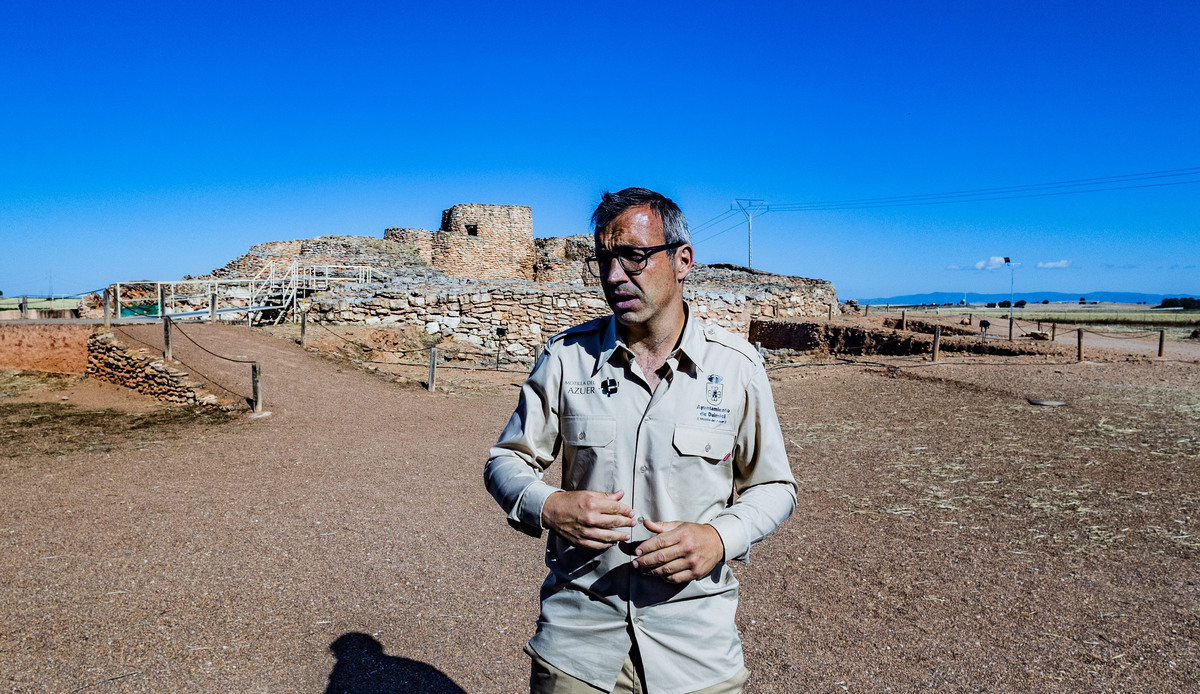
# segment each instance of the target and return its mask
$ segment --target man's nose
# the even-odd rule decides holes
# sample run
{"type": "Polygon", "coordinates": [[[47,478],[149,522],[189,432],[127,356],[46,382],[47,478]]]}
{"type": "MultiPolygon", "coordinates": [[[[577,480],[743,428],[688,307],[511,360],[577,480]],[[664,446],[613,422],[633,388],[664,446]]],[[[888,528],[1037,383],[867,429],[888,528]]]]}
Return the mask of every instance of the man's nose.
{"type": "Polygon", "coordinates": [[[629,275],[624,269],[618,257],[613,257],[604,274],[606,282],[614,285],[619,284],[629,279],[629,275]]]}

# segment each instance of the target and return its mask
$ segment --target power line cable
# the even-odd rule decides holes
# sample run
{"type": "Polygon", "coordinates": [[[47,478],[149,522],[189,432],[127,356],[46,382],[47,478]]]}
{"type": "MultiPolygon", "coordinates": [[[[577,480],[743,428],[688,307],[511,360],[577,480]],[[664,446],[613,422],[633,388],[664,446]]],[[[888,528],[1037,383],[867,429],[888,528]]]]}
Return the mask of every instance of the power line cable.
{"type": "MultiPolygon", "coordinates": [[[[1170,177],[1191,176],[1200,174],[1200,166],[1191,168],[1177,169],[1084,179],[1076,179],[1044,183],[953,191],[938,193],[822,201],[807,203],[787,203],[770,205],[773,209],[814,206],[854,204],[876,204],[959,197],[971,197],[986,196],[1004,193],[1015,193],[1029,191],[1048,190],[1067,187],[1093,187],[1111,183],[1136,181],[1170,177]]],[[[1093,192],[1089,191],[1072,191],[1073,192],[1093,192]]],[[[1198,181],[1187,181],[1182,183],[1189,183],[1198,181]]]]}
{"type": "Polygon", "coordinates": [[[737,223],[719,232],[717,232],[700,240],[693,242],[693,245],[704,243],[730,231],[746,224],[746,220],[739,220],[737,223]]]}

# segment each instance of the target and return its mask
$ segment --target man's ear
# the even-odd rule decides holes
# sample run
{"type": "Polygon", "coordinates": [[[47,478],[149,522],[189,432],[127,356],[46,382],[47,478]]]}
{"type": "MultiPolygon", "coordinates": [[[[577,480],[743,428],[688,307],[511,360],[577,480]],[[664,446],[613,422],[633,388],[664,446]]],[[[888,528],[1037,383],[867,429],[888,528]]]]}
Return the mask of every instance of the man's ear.
{"type": "Polygon", "coordinates": [[[690,244],[686,244],[675,251],[675,272],[677,282],[683,282],[686,277],[694,265],[693,248],[690,244]]]}

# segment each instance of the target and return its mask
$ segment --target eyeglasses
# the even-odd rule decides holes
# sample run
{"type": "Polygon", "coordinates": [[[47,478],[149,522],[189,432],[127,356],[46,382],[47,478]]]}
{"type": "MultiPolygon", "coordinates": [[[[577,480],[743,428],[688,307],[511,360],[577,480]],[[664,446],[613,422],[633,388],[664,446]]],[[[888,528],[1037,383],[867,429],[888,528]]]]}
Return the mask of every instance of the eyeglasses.
{"type": "Polygon", "coordinates": [[[673,250],[685,245],[685,242],[678,241],[673,243],[648,247],[619,247],[614,251],[598,250],[596,255],[586,259],[585,263],[589,272],[594,276],[601,278],[606,274],[614,258],[618,260],[624,272],[628,275],[636,275],[645,269],[651,256],[661,251],[673,250]]]}

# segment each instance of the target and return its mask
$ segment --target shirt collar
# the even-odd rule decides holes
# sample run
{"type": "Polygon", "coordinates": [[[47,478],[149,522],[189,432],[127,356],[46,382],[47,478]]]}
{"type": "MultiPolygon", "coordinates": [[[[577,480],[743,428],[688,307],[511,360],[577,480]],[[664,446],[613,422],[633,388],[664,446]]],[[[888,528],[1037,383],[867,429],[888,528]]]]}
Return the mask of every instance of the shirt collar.
{"type": "MultiPolygon", "coordinates": [[[[704,327],[694,318],[694,314],[689,304],[684,301],[685,322],[679,346],[672,354],[682,363],[681,356],[695,365],[698,371],[704,372],[703,360],[707,350],[707,341],[704,335],[704,327]]],[[[608,363],[619,351],[628,359],[632,358],[632,353],[620,339],[616,329],[616,317],[609,314],[606,327],[600,338],[600,348],[592,376],[598,373],[603,364],[608,363]]]]}

